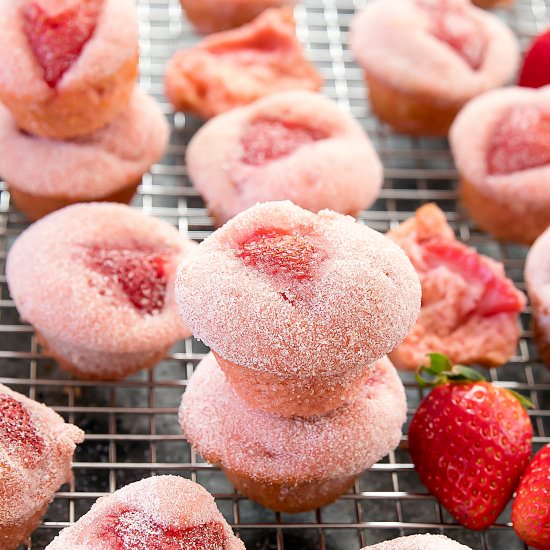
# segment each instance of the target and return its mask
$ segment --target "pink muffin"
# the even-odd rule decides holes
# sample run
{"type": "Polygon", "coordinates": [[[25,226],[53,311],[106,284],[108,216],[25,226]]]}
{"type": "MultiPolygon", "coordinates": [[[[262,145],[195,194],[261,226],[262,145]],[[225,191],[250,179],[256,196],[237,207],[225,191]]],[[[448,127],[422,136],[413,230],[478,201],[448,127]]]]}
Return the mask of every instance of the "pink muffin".
{"type": "Polygon", "coordinates": [[[205,200],[218,225],[222,224],[235,215],[259,202],[289,199],[299,206],[315,212],[327,207],[344,214],[355,214],[371,205],[378,196],[382,182],[382,165],[366,134],[356,120],[331,100],[319,94],[305,91],[292,91],[272,95],[248,106],[232,110],[211,120],[196,133],[187,148],[187,163],[189,176],[205,200]]]}
{"type": "Polygon", "coordinates": [[[88,134],[104,126],[127,105],[135,84],[138,59],[138,29],[135,3],[131,0],[0,0],[0,19],[2,26],[0,37],[0,99],[12,113],[18,126],[29,133],[56,139],[65,139],[88,134]]]}
{"type": "Polygon", "coordinates": [[[296,4],[299,0],[184,0],[180,0],[181,5],[186,15],[197,31],[206,34],[226,30],[240,26],[254,19],[264,11],[269,8],[274,8],[296,4]]]}
{"type": "Polygon", "coordinates": [[[93,201],[130,202],[144,174],[163,154],[169,139],[169,127],[156,101],[136,87],[129,104],[109,125],[88,136],[69,141],[59,141],[32,136],[20,130],[9,111],[0,106],[0,173],[6,181],[12,199],[18,208],[31,220],[35,220],[49,213],[73,203],[93,201]]]}
{"type": "Polygon", "coordinates": [[[49,550],[244,550],[244,545],[234,534],[215,504],[213,497],[201,486],[189,480],[174,476],[158,476],[132,483],[110,495],[99,499],[77,523],[63,530],[46,549],[49,550]]]}
{"type": "Polygon", "coordinates": [[[420,306],[420,285],[413,267],[401,249],[381,234],[355,222],[353,218],[325,210],[316,215],[287,202],[271,202],[257,205],[238,215],[200,244],[195,253],[180,266],[176,282],[176,295],[182,317],[196,336],[211,347],[226,375],[238,394],[252,406],[283,416],[309,416],[324,413],[342,404],[360,389],[362,382],[372,371],[369,365],[393,349],[414,326],[420,306]]]}
{"type": "Polygon", "coordinates": [[[173,283],[178,264],[195,246],[168,223],[145,215],[127,206],[111,203],[89,203],[70,206],[47,216],[23,232],[9,251],[7,262],[7,279],[10,292],[21,317],[33,325],[43,346],[67,370],[79,378],[102,380],[117,380],[153,365],[162,359],[175,341],[189,336],[189,331],[179,318],[173,294],[173,283]]]}
{"type": "Polygon", "coordinates": [[[13,550],[25,541],[32,531],[37,528],[55,492],[72,478],[71,463],[76,445],[84,440],[84,433],[74,425],[66,424],[62,418],[51,409],[5,387],[0,384],[0,549],[5,550],[13,550]]]}
{"type": "Polygon", "coordinates": [[[323,85],[321,76],[305,57],[302,47],[295,34],[295,24],[291,9],[267,10],[252,22],[237,29],[216,34],[208,37],[191,49],[177,52],[168,63],[165,75],[166,94],[175,110],[192,112],[203,118],[210,118],[233,108],[248,104],[272,93],[294,89],[317,90],[323,85]]]}
{"type": "Polygon", "coordinates": [[[500,19],[471,5],[470,0],[373,0],[354,19],[351,32],[351,48],[359,64],[364,70],[372,109],[379,118],[400,132],[415,135],[446,135],[454,118],[462,106],[470,99],[489,89],[500,87],[514,75],[519,59],[519,48],[516,38],[500,19]]]}
{"type": "Polygon", "coordinates": [[[442,535],[419,534],[406,537],[402,537],[370,546],[365,547],[363,550],[471,550],[470,548],[446,537],[442,535]]]}
{"type": "Polygon", "coordinates": [[[470,215],[481,228],[493,234],[497,239],[530,245],[550,224],[550,85],[539,89],[512,87],[486,93],[468,104],[457,118],[450,132],[450,141],[455,162],[461,177],[460,190],[461,198],[470,215]]]}
{"type": "Polygon", "coordinates": [[[525,270],[525,278],[527,289],[533,312],[533,320],[535,337],[542,360],[550,367],[550,227],[537,239],[528,253],[525,270]]]}
{"type": "Polygon", "coordinates": [[[422,306],[419,318],[411,333],[389,356],[398,368],[413,370],[426,363],[426,354],[434,352],[443,353],[449,357],[452,363],[470,364],[474,363],[493,367],[502,365],[515,353],[520,334],[519,315],[525,305],[525,297],[506,276],[502,264],[478,253],[457,240],[442,211],[435,204],[428,204],[418,210],[414,218],[409,219],[388,234],[407,254],[419,275],[422,287],[422,306]]]}
{"type": "Polygon", "coordinates": [[[216,362],[211,353],[199,364],[183,396],[179,416],[183,432],[197,453],[213,464],[219,464],[235,487],[248,497],[271,509],[287,512],[297,512],[309,510],[328,504],[350,488],[358,475],[399,445],[402,426],[406,418],[406,400],[403,386],[388,358],[384,358],[375,363],[372,376],[358,388],[358,393],[351,401],[325,415],[306,419],[298,417],[286,418],[270,414],[251,407],[239,397],[216,362]]]}

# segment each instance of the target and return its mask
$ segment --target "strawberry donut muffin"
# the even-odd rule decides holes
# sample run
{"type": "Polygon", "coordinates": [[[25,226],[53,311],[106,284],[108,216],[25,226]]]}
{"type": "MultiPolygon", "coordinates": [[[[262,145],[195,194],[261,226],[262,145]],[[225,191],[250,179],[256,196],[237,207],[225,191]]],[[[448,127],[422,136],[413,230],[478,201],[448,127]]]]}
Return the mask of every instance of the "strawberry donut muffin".
{"type": "Polygon", "coordinates": [[[226,375],[238,394],[252,406],[283,416],[311,416],[331,410],[346,401],[361,388],[362,382],[374,370],[369,365],[393,349],[411,330],[417,318],[420,302],[420,285],[413,267],[401,249],[381,234],[355,222],[353,218],[325,210],[316,215],[287,202],[273,202],[258,205],[238,215],[200,244],[195,253],[181,264],[176,281],[176,294],[182,317],[196,336],[211,347],[226,375]]]}
{"type": "Polygon", "coordinates": [[[79,378],[102,380],[117,380],[158,363],[177,340],[188,336],[189,332],[179,318],[173,294],[173,283],[177,266],[194,245],[168,223],[145,215],[127,206],[111,203],[90,203],[70,206],[47,216],[22,233],[9,251],[7,262],[7,277],[9,289],[21,317],[33,325],[43,346],[67,370],[79,378]]]}
{"type": "Polygon", "coordinates": [[[220,465],[227,476],[237,489],[250,498],[271,509],[287,512],[299,512],[313,509],[330,503],[352,486],[356,476],[382,458],[399,444],[402,426],[406,418],[406,402],[403,385],[387,357],[377,361],[368,380],[361,383],[353,399],[325,415],[306,419],[299,417],[287,418],[267,413],[251,407],[237,395],[211,353],[199,364],[183,396],[179,416],[183,432],[195,450],[209,462],[220,465]]]}
{"type": "Polygon", "coordinates": [[[174,476],[158,476],[132,483],[110,495],[99,499],[77,523],[63,530],[46,549],[49,550],[244,550],[244,545],[234,534],[215,504],[213,497],[203,488],[190,480],[174,476]]]}
{"type": "Polygon", "coordinates": [[[373,0],[354,19],[351,32],[351,49],[359,64],[364,69],[372,111],[397,131],[413,135],[445,136],[454,118],[462,106],[470,99],[489,89],[501,86],[513,76],[518,65],[519,49],[516,38],[500,19],[471,5],[470,0],[373,0]]]}
{"type": "Polygon", "coordinates": [[[389,356],[398,368],[415,370],[426,362],[426,354],[436,352],[446,354],[453,363],[468,364],[474,363],[492,367],[499,366],[508,361],[516,349],[520,334],[519,315],[525,305],[525,297],[506,276],[502,264],[478,253],[457,240],[442,211],[435,204],[428,204],[417,211],[415,217],[406,221],[388,235],[404,249],[418,273],[422,286],[422,308],[416,325],[410,334],[389,356]]]}
{"type": "Polygon", "coordinates": [[[197,31],[205,34],[215,32],[226,30],[240,26],[252,20],[262,13],[265,9],[297,4],[298,0],[184,0],[180,0],[181,5],[186,15],[197,31]]]}
{"type": "Polygon", "coordinates": [[[550,85],[539,89],[511,87],[487,93],[469,103],[457,118],[450,132],[450,141],[455,162],[461,177],[460,190],[461,199],[469,214],[482,229],[491,233],[499,240],[530,244],[550,225],[550,85]]]}
{"type": "Polygon", "coordinates": [[[442,535],[419,534],[395,539],[366,547],[362,550],[471,550],[470,547],[461,544],[442,535]]]}
{"type": "Polygon", "coordinates": [[[0,384],[0,549],[5,550],[13,550],[25,541],[32,531],[37,528],[55,492],[72,478],[71,463],[76,445],[83,441],[84,433],[74,425],[66,424],[62,418],[51,409],[5,387],[0,384]]]}
{"type": "Polygon", "coordinates": [[[525,279],[529,296],[533,311],[533,321],[535,337],[542,360],[550,367],[550,227],[537,239],[528,253],[525,270],[525,279]]]}
{"type": "Polygon", "coordinates": [[[200,129],[190,142],[187,151],[187,163],[189,175],[219,226],[240,212],[259,202],[289,199],[299,206],[315,212],[328,207],[338,212],[354,215],[370,206],[378,196],[383,178],[381,163],[367,136],[357,121],[331,100],[319,94],[305,91],[293,91],[272,95],[248,106],[232,110],[213,119],[200,129]]]}
{"type": "Polygon", "coordinates": [[[237,29],[216,34],[208,37],[191,49],[177,52],[168,63],[165,75],[166,94],[175,110],[191,112],[203,118],[210,118],[233,108],[251,103],[258,99],[276,92],[297,89],[317,91],[323,85],[321,76],[305,57],[302,47],[295,34],[295,24],[291,9],[269,9],[252,22],[237,29]]]}
{"type": "Polygon", "coordinates": [[[32,136],[20,130],[8,110],[0,106],[0,174],[6,181],[13,202],[30,220],[35,220],[53,211],[76,202],[97,201],[130,202],[144,173],[162,156],[167,145],[169,136],[169,127],[156,101],[136,88],[129,104],[109,125],[90,135],[69,141],[59,141],[32,136]]]}
{"type": "Polygon", "coordinates": [[[0,0],[0,19],[2,26],[0,37],[0,99],[12,113],[18,126],[29,133],[56,139],[65,139],[88,134],[104,126],[127,105],[135,84],[138,59],[138,29],[136,8],[133,0],[0,0]]]}

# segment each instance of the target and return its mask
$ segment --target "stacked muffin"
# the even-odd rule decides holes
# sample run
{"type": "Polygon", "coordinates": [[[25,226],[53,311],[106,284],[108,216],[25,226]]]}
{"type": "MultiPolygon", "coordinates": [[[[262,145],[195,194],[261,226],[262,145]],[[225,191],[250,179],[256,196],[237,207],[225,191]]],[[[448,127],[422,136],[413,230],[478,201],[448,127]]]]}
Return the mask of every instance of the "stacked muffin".
{"type": "Polygon", "coordinates": [[[138,90],[135,83],[138,66],[138,30],[136,9],[133,0],[93,0],[54,2],[43,0],[20,0],[13,2],[0,2],[0,19],[4,27],[0,39],[0,100],[6,108],[0,106],[0,150],[6,153],[0,157],[0,174],[6,181],[14,202],[29,218],[36,219],[54,210],[75,202],[97,200],[130,201],[143,174],[162,155],[168,139],[168,125],[155,101],[138,90]]]}
{"type": "Polygon", "coordinates": [[[420,288],[417,275],[402,250],[385,237],[347,217],[327,210],[315,215],[288,202],[260,204],[240,214],[204,241],[181,267],[176,282],[176,295],[183,318],[195,335],[210,346],[214,353],[201,362],[183,397],[179,416],[183,431],[196,450],[210,462],[219,463],[236,487],[248,496],[275,510],[294,512],[315,508],[331,502],[352,485],[355,477],[398,445],[407,409],[403,387],[386,354],[405,338],[417,319],[420,303],[420,288]]]}

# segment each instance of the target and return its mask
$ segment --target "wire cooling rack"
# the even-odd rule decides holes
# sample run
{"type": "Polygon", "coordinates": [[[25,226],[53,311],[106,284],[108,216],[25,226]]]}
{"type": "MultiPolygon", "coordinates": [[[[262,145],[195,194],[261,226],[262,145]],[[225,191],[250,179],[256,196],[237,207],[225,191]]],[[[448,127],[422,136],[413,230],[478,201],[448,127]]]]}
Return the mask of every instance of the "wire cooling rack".
{"type": "MultiPolygon", "coordinates": [[[[39,350],[32,328],[22,323],[9,296],[3,269],[8,248],[28,222],[11,207],[9,194],[0,183],[0,261],[2,265],[0,307],[0,382],[46,403],[87,432],[86,440],[75,453],[74,480],[61,489],[27,549],[43,550],[60,529],[79,519],[98,497],[146,476],[171,473],[191,478],[215,494],[218,505],[251,550],[357,550],[367,544],[418,532],[444,533],[476,549],[514,550],[524,548],[510,526],[509,508],[486,533],[468,531],[457,525],[420,483],[414,471],[404,437],[400,448],[360,477],[352,490],[332,505],[310,513],[291,515],[274,513],[236,494],[221,472],[195,455],[180,433],[176,417],[177,406],[194,367],[207,351],[201,344],[190,339],[178,344],[167,358],[150,372],[142,373],[120,383],[89,383],[72,380],[39,350]]],[[[295,9],[299,35],[312,59],[325,76],[324,92],[352,112],[362,123],[374,141],[386,167],[386,180],[380,200],[360,218],[383,232],[407,218],[424,202],[437,201],[461,239],[503,262],[509,275],[524,289],[522,276],[525,248],[498,244],[476,230],[461,212],[456,201],[456,173],[445,140],[413,139],[395,135],[370,115],[360,71],[347,48],[349,26],[353,13],[365,2],[348,0],[307,0],[295,9]]],[[[141,28],[141,86],[159,100],[174,129],[167,156],[144,178],[134,204],[148,213],[165,219],[199,242],[212,232],[211,220],[200,198],[188,180],[184,163],[185,145],[201,122],[172,112],[163,95],[162,76],[165,63],[175,49],[192,45],[198,39],[182,16],[177,0],[138,0],[141,28]]],[[[535,429],[535,450],[550,441],[550,373],[541,363],[532,339],[529,310],[522,317],[523,332],[516,356],[506,365],[489,373],[492,381],[528,394],[536,406],[530,413],[535,429]]],[[[514,8],[500,13],[517,32],[523,44],[549,24],[550,6],[545,0],[519,0],[514,8]]],[[[405,377],[410,419],[422,396],[410,375],[405,377]]]]}

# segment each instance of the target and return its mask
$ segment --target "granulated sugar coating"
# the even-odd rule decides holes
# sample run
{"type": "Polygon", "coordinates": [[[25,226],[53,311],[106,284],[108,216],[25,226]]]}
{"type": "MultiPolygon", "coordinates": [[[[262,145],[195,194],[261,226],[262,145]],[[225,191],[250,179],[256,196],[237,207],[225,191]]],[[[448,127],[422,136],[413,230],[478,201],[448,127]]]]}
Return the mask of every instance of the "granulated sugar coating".
{"type": "Polygon", "coordinates": [[[426,534],[422,535],[414,535],[406,537],[402,537],[370,546],[365,547],[363,550],[471,550],[470,547],[461,544],[442,535],[433,535],[426,534]]]}
{"type": "Polygon", "coordinates": [[[71,462],[75,446],[83,440],[84,433],[75,426],[65,423],[62,418],[49,408],[11,390],[0,384],[0,547],[4,550],[12,550],[25,540],[38,525],[49,503],[60,486],[71,479],[71,462]]]}
{"type": "Polygon", "coordinates": [[[176,282],[176,294],[182,316],[196,336],[227,360],[254,370],[291,378],[336,377],[371,363],[393,349],[409,333],[415,322],[420,308],[420,285],[414,269],[400,248],[382,235],[348,217],[325,210],[316,215],[286,201],[258,205],[240,214],[204,241],[180,268],[176,282]],[[292,235],[295,242],[308,242],[308,278],[298,279],[293,276],[294,268],[289,266],[283,249],[265,244],[265,251],[270,250],[269,269],[265,268],[266,259],[256,266],[243,258],[243,244],[269,233],[292,235]],[[288,270],[273,270],[278,262],[288,270]]]}
{"type": "Polygon", "coordinates": [[[62,531],[47,548],[47,550],[139,550],[244,550],[244,545],[232,532],[230,527],[216,507],[213,497],[199,485],[189,480],[174,476],[157,476],[133,483],[96,502],[88,513],[72,526],[62,531]]]}
{"type": "Polygon", "coordinates": [[[67,207],[36,222],[19,237],[9,252],[7,264],[7,279],[11,294],[22,318],[33,324],[51,354],[61,360],[62,365],[80,376],[103,379],[120,378],[152,364],[177,340],[188,336],[189,332],[179,317],[173,294],[173,283],[177,265],[195,245],[168,223],[145,215],[127,206],[108,203],[91,203],[67,207]]]}

